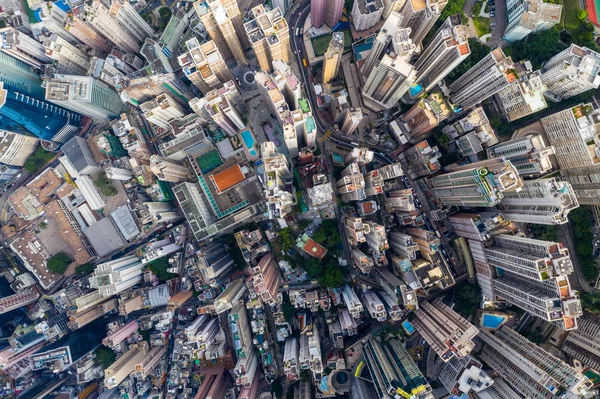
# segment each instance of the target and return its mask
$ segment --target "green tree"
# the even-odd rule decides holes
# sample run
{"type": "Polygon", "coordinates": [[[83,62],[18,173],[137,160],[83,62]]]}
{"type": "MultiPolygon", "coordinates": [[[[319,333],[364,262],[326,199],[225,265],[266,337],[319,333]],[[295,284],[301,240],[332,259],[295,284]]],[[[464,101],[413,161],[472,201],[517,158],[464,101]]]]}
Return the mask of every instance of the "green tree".
{"type": "Polygon", "coordinates": [[[518,41],[512,44],[510,48],[510,54],[513,61],[530,60],[534,68],[535,69],[539,69],[544,62],[561,51],[567,46],[560,41],[560,32],[554,29],[549,29],[533,35],[529,35],[526,39],[518,41]]]}
{"type": "Polygon", "coordinates": [[[166,281],[178,276],[167,271],[169,266],[168,259],[163,257],[156,260],[148,263],[146,266],[151,272],[161,280],[166,281]]]}
{"type": "Polygon", "coordinates": [[[285,292],[283,296],[282,306],[282,310],[285,320],[292,325],[295,318],[296,310],[294,306],[290,303],[289,296],[285,292]]]}
{"type": "Polygon", "coordinates": [[[50,160],[54,158],[55,154],[51,152],[46,151],[39,145],[34,152],[27,160],[24,166],[27,171],[32,174],[36,172],[46,165],[50,160]]]}
{"type": "Polygon", "coordinates": [[[600,314],[600,294],[594,293],[581,292],[580,297],[583,308],[591,312],[596,314],[600,314]]]}
{"type": "Polygon", "coordinates": [[[105,369],[115,362],[116,358],[115,352],[111,349],[104,346],[100,346],[95,350],[95,355],[94,362],[104,367],[105,369]]]}
{"type": "Polygon", "coordinates": [[[586,20],[588,14],[586,10],[579,10],[577,14],[577,18],[582,21],[586,20]]]}
{"type": "Polygon", "coordinates": [[[85,263],[87,264],[80,265],[75,268],[75,270],[76,274],[81,276],[89,274],[93,272],[94,270],[94,265],[91,263],[85,263]]]}
{"type": "Polygon", "coordinates": [[[306,381],[310,381],[311,379],[311,374],[310,370],[306,369],[304,370],[302,370],[300,374],[300,381],[304,382],[306,381]]]}
{"type": "Polygon", "coordinates": [[[47,264],[47,268],[54,273],[59,274],[63,274],[66,270],[68,266],[71,262],[71,259],[65,254],[61,252],[56,254],[49,259],[47,264]]]}
{"type": "Polygon", "coordinates": [[[590,22],[582,20],[578,28],[571,32],[571,42],[577,45],[581,46],[585,46],[594,49],[598,48],[594,40],[594,27],[590,22]]]}
{"type": "Polygon", "coordinates": [[[454,310],[460,314],[467,317],[470,316],[474,316],[477,309],[479,308],[481,300],[481,288],[476,284],[466,283],[462,283],[455,286],[454,310]]]}
{"type": "Polygon", "coordinates": [[[97,176],[93,181],[94,185],[103,196],[109,197],[114,196],[118,194],[117,190],[110,180],[106,175],[106,174],[101,172],[97,176]]]}
{"type": "Polygon", "coordinates": [[[557,230],[556,226],[552,225],[529,224],[529,228],[536,239],[548,241],[557,241],[557,230]]]}
{"type": "Polygon", "coordinates": [[[598,271],[593,254],[593,243],[592,224],[593,216],[590,210],[584,207],[579,207],[570,212],[568,217],[572,228],[575,241],[575,252],[580,266],[585,279],[591,281],[597,277],[598,271]]]}
{"type": "Polygon", "coordinates": [[[293,229],[289,226],[279,231],[277,241],[281,249],[285,252],[289,251],[290,249],[294,247],[296,238],[293,229]]]}
{"type": "MultiPolygon", "coordinates": [[[[447,4],[444,8],[439,19],[442,23],[450,16],[456,14],[461,14],[461,16],[464,16],[463,9],[466,0],[449,0],[447,4]]],[[[467,20],[463,17],[463,21],[467,20]]]]}

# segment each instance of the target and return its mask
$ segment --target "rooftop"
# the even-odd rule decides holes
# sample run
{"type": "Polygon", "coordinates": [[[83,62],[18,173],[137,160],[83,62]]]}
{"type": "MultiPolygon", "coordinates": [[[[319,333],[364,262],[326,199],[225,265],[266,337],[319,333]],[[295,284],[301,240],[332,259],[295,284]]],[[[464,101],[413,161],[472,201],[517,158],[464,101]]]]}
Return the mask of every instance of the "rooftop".
{"type": "Polygon", "coordinates": [[[245,176],[239,164],[236,164],[228,168],[213,175],[209,175],[209,179],[213,182],[217,190],[217,193],[220,194],[245,180],[245,176]]]}

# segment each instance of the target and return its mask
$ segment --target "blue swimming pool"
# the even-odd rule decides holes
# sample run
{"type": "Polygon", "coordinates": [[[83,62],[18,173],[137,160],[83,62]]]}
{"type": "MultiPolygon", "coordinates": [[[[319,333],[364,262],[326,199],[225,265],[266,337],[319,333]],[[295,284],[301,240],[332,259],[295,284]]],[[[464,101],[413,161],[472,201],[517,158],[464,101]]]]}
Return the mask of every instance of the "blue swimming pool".
{"type": "Polygon", "coordinates": [[[423,91],[423,89],[421,85],[417,84],[415,85],[410,87],[409,90],[410,96],[413,97],[417,95],[423,91]]]}
{"type": "Polygon", "coordinates": [[[492,329],[496,329],[497,328],[504,322],[505,318],[501,316],[498,316],[490,314],[483,314],[482,325],[484,327],[492,329]]]}
{"type": "Polygon", "coordinates": [[[241,134],[242,137],[244,141],[246,147],[251,156],[255,157],[259,156],[258,155],[255,148],[254,149],[255,140],[250,130],[244,130],[241,134]]]}
{"type": "Polygon", "coordinates": [[[409,335],[412,334],[415,330],[414,326],[407,320],[408,321],[404,321],[402,324],[403,327],[409,335]]]}

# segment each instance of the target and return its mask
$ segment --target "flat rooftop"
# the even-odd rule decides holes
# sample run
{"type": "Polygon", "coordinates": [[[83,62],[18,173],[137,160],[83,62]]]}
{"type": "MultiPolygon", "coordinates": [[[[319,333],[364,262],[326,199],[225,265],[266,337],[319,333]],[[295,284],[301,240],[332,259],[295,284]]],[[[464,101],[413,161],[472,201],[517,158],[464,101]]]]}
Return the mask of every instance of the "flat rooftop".
{"type": "Polygon", "coordinates": [[[240,167],[238,163],[224,170],[212,175],[209,175],[209,179],[213,182],[219,194],[240,183],[245,180],[245,176],[240,167]]]}

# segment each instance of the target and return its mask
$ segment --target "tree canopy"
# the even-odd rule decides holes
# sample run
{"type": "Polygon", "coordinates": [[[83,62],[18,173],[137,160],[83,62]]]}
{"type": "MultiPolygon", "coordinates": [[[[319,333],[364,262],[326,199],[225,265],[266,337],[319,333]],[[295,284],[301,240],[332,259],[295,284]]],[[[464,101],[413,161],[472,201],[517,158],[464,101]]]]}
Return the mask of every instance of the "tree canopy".
{"type": "Polygon", "coordinates": [[[455,296],[454,301],[455,305],[454,310],[464,316],[474,316],[476,311],[479,307],[481,302],[481,289],[475,282],[474,284],[468,283],[462,283],[455,286],[455,296]]]}
{"type": "Polygon", "coordinates": [[[101,172],[97,176],[93,181],[94,185],[98,190],[101,194],[108,197],[117,195],[118,191],[112,183],[111,179],[108,178],[105,174],[101,172]]]}
{"type": "MultiPolygon", "coordinates": [[[[450,16],[455,14],[459,14],[464,15],[463,10],[464,5],[466,0],[449,0],[442,12],[439,19],[442,23],[450,16]]],[[[465,19],[463,17],[463,22],[465,19]]]]}
{"type": "Polygon", "coordinates": [[[304,268],[308,275],[312,279],[317,279],[319,283],[322,287],[333,288],[341,287],[345,282],[345,276],[343,268],[340,266],[336,257],[328,253],[323,260],[319,260],[311,257],[310,259],[305,262],[304,268]]]}
{"type": "Polygon", "coordinates": [[[295,244],[296,237],[292,227],[288,226],[278,232],[277,243],[280,247],[282,251],[286,252],[293,248],[295,244]]]}
{"type": "Polygon", "coordinates": [[[80,265],[75,268],[75,270],[76,274],[81,276],[89,274],[93,272],[94,270],[94,265],[91,263],[85,263],[87,264],[80,265]]]}
{"type": "Polygon", "coordinates": [[[55,155],[54,153],[46,151],[39,145],[35,150],[33,154],[28,158],[24,166],[26,170],[30,173],[35,173],[50,161],[55,155]]]}
{"type": "Polygon", "coordinates": [[[56,254],[49,259],[47,264],[47,268],[54,273],[59,274],[63,274],[66,270],[68,266],[71,262],[71,259],[65,254],[61,252],[61,253],[56,254]]]}
{"type": "Polygon", "coordinates": [[[313,235],[313,240],[320,244],[329,250],[334,249],[339,243],[341,239],[338,226],[336,221],[328,219],[325,219],[313,235]]]}
{"type": "Polygon", "coordinates": [[[169,280],[178,276],[168,272],[167,269],[169,266],[168,259],[164,257],[148,263],[146,266],[151,272],[161,280],[169,280]]]}
{"type": "Polygon", "coordinates": [[[104,367],[105,369],[115,362],[116,358],[115,352],[111,349],[104,346],[100,346],[95,350],[95,355],[94,362],[104,367]]]}
{"type": "Polygon", "coordinates": [[[530,35],[525,39],[516,42],[511,44],[510,48],[506,50],[506,54],[511,56],[513,61],[530,60],[534,70],[541,68],[542,64],[550,58],[566,48],[565,44],[561,42],[560,33],[554,29],[549,29],[539,33],[530,35]]]}
{"type": "Polygon", "coordinates": [[[598,271],[593,254],[593,246],[592,223],[591,221],[593,218],[591,211],[583,207],[579,207],[570,212],[568,217],[571,224],[575,240],[575,252],[585,279],[589,281],[596,278],[598,271]]]}
{"type": "Polygon", "coordinates": [[[453,82],[461,76],[482,59],[490,53],[491,49],[487,46],[478,41],[477,39],[469,38],[468,42],[471,52],[469,56],[455,68],[452,71],[445,79],[447,84],[449,84],[453,82]]]}

